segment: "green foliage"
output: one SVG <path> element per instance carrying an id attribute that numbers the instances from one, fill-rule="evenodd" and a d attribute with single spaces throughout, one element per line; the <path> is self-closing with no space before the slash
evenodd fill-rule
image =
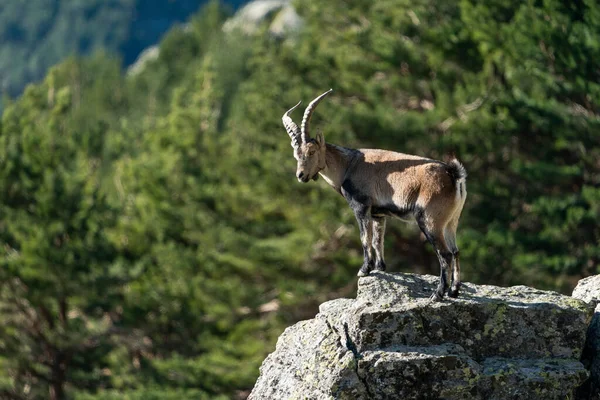
<path id="1" fill-rule="evenodd" d="M 332 142 L 394 149 L 439 158 L 455 152 L 469 170 L 469 196 L 461 225 L 462 252 L 467 279 L 505 284 L 523 283 L 566 290 L 573 282 L 571 276 L 598 272 L 595 253 L 600 232 L 595 224 L 594 195 L 587 194 L 598 185 L 598 115 L 597 70 L 591 66 L 598 50 L 596 18 L 600 10 L 593 1 L 564 8 L 562 1 L 522 2 L 499 1 L 484 5 L 476 2 L 434 4 L 429 1 L 395 1 L 372 3 L 357 2 L 339 17 L 344 2 L 328 2 L 327 6 L 310 2 L 299 8 L 307 23 L 299 37 L 279 44 L 265 39 L 259 46 L 252 67 L 254 74 L 246 83 L 249 130 L 274 132 L 281 109 L 277 103 L 292 104 L 300 98 L 307 99 L 331 86 L 337 95 L 320 107 L 319 115 L 328 116 L 326 137 Z M 402 247 L 417 248 L 414 232 L 411 238 L 393 226 L 393 242 Z M 393 254 L 392 269 L 402 264 L 412 268 L 414 253 L 407 260 Z M 264 98 L 272 99 L 263 109 L 273 110 L 273 116 L 259 117 L 265 110 L 254 105 Z M 429 257 L 431 270 L 438 269 L 434 258 Z"/>
<path id="2" fill-rule="evenodd" d="M 0 237 L 3 243 L 2 252 L 0 315 L 2 320 L 0 341 L 5 367 L 11 380 L 8 391 L 13 395 L 26 394 L 32 398 L 62 398 L 65 380 L 71 385 L 86 387 L 99 384 L 96 368 L 102 368 L 111 339 L 108 333 L 112 328 L 112 314 L 123 298 L 123 286 L 133 277 L 134 271 L 124 267 L 124 261 L 107 235 L 106 228 L 116 225 L 117 211 L 109 203 L 101 188 L 101 172 L 103 168 L 103 141 L 109 134 L 109 123 L 104 122 L 105 114 L 100 113 L 92 120 L 88 107 L 97 107 L 113 115 L 118 114 L 118 102 L 111 104 L 84 75 L 102 76 L 108 85 L 120 86 L 122 80 L 116 63 L 91 60 L 83 63 L 70 61 L 50 72 L 45 82 L 37 86 L 31 86 L 17 103 L 10 105 L 3 116 L 0 143 L 2 200 Z"/>
<path id="3" fill-rule="evenodd" d="M 342 198 L 322 182 L 301 185 L 294 179 L 295 161 L 280 119 L 284 111 L 301 99 L 307 101 L 331 86 L 335 91 L 314 114 L 312 131 L 323 130 L 327 141 L 353 147 L 379 147 L 441 159 L 454 152 L 467 167 L 469 195 L 458 232 L 465 280 L 494 284 L 524 284 L 568 292 L 579 277 L 599 272 L 600 238 L 599 81 L 593 61 L 599 56 L 600 7 L 594 2 L 526 1 L 496 0 L 484 3 L 467 0 L 445 3 L 430 0 L 328 1 L 307 0 L 298 8 L 305 22 L 301 30 L 282 38 L 270 35 L 266 26 L 254 37 L 220 29 L 228 13 L 217 3 L 208 4 L 185 29 L 175 28 L 160 42 L 160 55 L 134 74 L 122 75 L 119 63 L 102 54 L 82 60 L 66 60 L 6 108 L 0 127 L 0 261 L 0 398 L 195 399 L 245 398 L 262 361 L 285 326 L 316 314 L 318 304 L 330 298 L 353 295 L 356 271 L 362 259 L 354 217 Z M 391 221 L 386 238 L 388 269 L 437 273 L 437 260 L 415 228 Z"/>
<path id="4" fill-rule="evenodd" d="M 40 79 L 45 75 L 48 68 L 72 55 L 89 54 L 95 51 L 104 50 L 120 54 L 126 66 L 132 64 L 142 50 L 154 44 L 171 25 L 186 19 L 199 8 L 203 1 L 191 0 L 160 0 L 156 1 L 118 0 L 105 1 L 97 0 L 31 0 L 27 2 L 14 1 L 3 3 L 0 8 L 0 91 L 14 96 L 20 93 L 26 84 Z M 239 6 L 243 1 L 235 0 L 227 2 L 233 6 Z"/>

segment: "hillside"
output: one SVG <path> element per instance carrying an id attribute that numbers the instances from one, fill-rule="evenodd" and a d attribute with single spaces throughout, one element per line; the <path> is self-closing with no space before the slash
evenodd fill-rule
<path id="1" fill-rule="evenodd" d="M 163 36 L 156 53 L 137 73 L 125 73 L 120 60 L 105 53 L 62 61 L 5 108 L 0 128 L 0 397 L 12 399 L 244 399 L 258 378 L 258 368 L 285 327 L 314 316 L 322 302 L 355 294 L 362 252 L 355 217 L 345 201 L 322 180 L 301 185 L 295 177 L 296 163 L 280 116 L 290 107 L 333 87 L 333 93 L 318 106 L 311 123 L 313 132 L 321 131 L 328 142 L 350 147 L 383 148 L 443 160 L 454 152 L 468 170 L 468 195 L 458 232 L 463 281 L 475 284 L 522 285 L 568 293 L 581 277 L 600 273 L 600 74 L 595 61 L 600 58 L 600 6 L 595 2 L 562 2 L 480 1 L 390 0 L 359 2 L 309 0 L 271 12 L 249 32 L 223 28 L 231 16 L 229 8 L 210 2 L 184 26 L 175 26 Z M 414 226 L 390 220 L 385 237 L 388 272 L 439 273 L 437 257 Z M 285 15 L 294 17 L 294 30 L 276 30 Z"/>
<path id="2" fill-rule="evenodd" d="M 151 2 L 136 0 L 91 1 L 63 0 L 34 0 L 25 2 L 19 1 L 4 2 L 0 7 L 0 90 L 11 96 L 17 96 L 27 83 L 42 79 L 49 68 L 69 56 L 90 54 L 101 49 L 120 56 L 126 66 L 134 62 L 140 52 L 147 47 L 158 42 L 161 37 L 173 24 L 187 20 L 207 0 L 160 0 Z M 246 1 L 231 0 L 226 3 L 235 8 Z"/>

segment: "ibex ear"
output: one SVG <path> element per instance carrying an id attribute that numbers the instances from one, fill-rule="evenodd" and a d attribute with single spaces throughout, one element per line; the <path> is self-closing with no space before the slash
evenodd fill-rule
<path id="1" fill-rule="evenodd" d="M 322 133 L 323 132 L 317 132 L 315 138 L 316 141 L 319 146 L 321 147 L 325 145 L 324 137 Z"/>

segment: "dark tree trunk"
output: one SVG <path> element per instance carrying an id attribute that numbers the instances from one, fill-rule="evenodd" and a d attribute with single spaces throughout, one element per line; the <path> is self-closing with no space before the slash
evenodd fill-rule
<path id="1" fill-rule="evenodd" d="M 66 362 L 64 352 L 58 351 L 55 355 L 52 370 L 52 377 L 50 389 L 50 400 L 62 400 L 65 398 L 64 393 L 64 386 L 66 375 Z"/>

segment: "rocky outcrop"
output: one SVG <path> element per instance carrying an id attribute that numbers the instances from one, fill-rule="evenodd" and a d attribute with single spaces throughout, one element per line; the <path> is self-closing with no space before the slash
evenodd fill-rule
<path id="1" fill-rule="evenodd" d="M 600 303 L 600 275 L 595 275 L 583 279 L 579 281 L 572 294 L 572 297 L 582 300 L 596 306 Z"/>
<path id="2" fill-rule="evenodd" d="M 275 36 L 283 36 L 287 33 L 298 29 L 302 24 L 302 20 L 296 12 L 290 0 L 255 0 L 248 3 L 236 13 L 233 17 L 226 21 L 223 27 L 224 31 L 228 32 L 237 30 L 247 34 L 254 34 L 264 22 L 271 19 L 271 22 L 268 31 Z"/>
<path id="3" fill-rule="evenodd" d="M 575 390 L 588 378 L 588 372 L 580 361 L 587 328 L 594 308 L 586 302 L 571 297 L 521 286 L 505 288 L 464 284 L 460 298 L 434 302 L 428 300 L 437 282 L 437 277 L 408 274 L 389 274 L 376 272 L 359 280 L 357 299 L 339 299 L 322 304 L 319 313 L 314 319 L 300 322 L 286 330 L 279 338 L 276 349 L 263 363 L 260 376 L 249 399 L 484 399 L 556 399 L 573 398 Z"/>
<path id="4" fill-rule="evenodd" d="M 584 365 L 590 372 L 590 378 L 582 385 L 577 394 L 577 399 L 600 400 L 600 275 L 595 275 L 581 280 L 574 290 L 572 296 L 585 301 L 595 308 L 595 312 L 587 332 L 587 337 L 581 360 Z"/>
<path id="5" fill-rule="evenodd" d="M 160 49 L 158 45 L 153 46 L 149 47 L 142 51 L 136 60 L 127 70 L 127 75 L 136 75 L 143 71 L 145 67 L 148 63 L 158 59 L 160 53 Z"/>

